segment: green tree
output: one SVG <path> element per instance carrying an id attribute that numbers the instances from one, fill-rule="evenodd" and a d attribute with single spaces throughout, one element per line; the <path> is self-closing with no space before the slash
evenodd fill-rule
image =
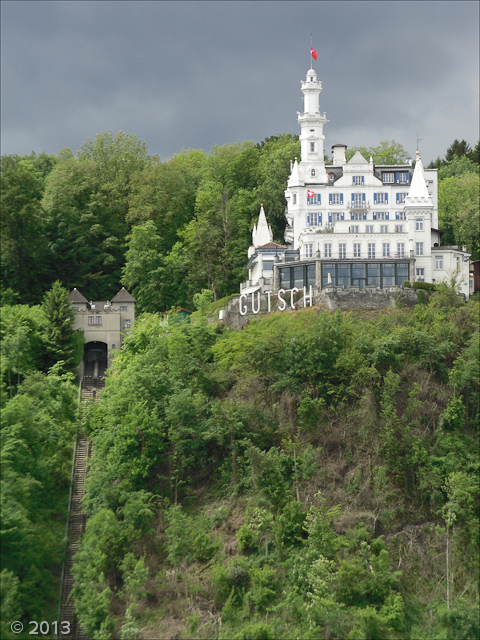
<path id="1" fill-rule="evenodd" d="M 20 296 L 20 302 L 38 302 L 45 289 L 45 281 L 48 281 L 48 269 L 49 257 L 47 247 L 45 222 L 41 203 L 44 187 L 44 179 L 31 160 L 17 156 L 5 156 L 1 157 L 0 174 L 1 193 L 0 202 L 2 212 L 1 221 L 1 267 L 2 287 L 11 288 Z"/>
<path id="2" fill-rule="evenodd" d="M 371 156 L 375 164 L 386 165 L 405 164 L 409 155 L 402 145 L 394 140 L 383 140 L 376 146 L 367 147 L 365 146 L 354 146 L 347 150 L 346 157 L 348 162 L 358 150 L 368 162 Z"/>
<path id="3" fill-rule="evenodd" d="M 166 288 L 168 287 L 165 276 L 164 260 L 161 250 L 161 238 L 153 221 L 149 220 L 141 224 L 133 227 L 127 238 L 127 249 L 125 257 L 125 265 L 122 269 L 122 284 L 131 291 L 138 303 L 138 311 L 156 312 L 167 308 Z"/>
<path id="4" fill-rule="evenodd" d="M 46 321 L 44 335 L 47 354 L 47 365 L 51 366 L 57 362 L 62 361 L 61 367 L 64 372 L 74 371 L 83 356 L 83 342 L 80 350 L 80 336 L 73 328 L 73 309 L 68 300 L 68 292 L 59 281 L 56 281 L 49 292 L 44 296 L 43 309 Z"/>

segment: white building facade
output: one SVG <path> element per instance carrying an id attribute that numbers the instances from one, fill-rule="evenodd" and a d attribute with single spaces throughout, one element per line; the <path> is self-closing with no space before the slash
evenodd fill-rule
<path id="1" fill-rule="evenodd" d="M 327 287 L 401 287 L 404 281 L 439 282 L 456 275 L 462 294 L 469 295 L 469 254 L 459 247 L 441 247 L 438 222 L 437 171 L 424 168 L 418 151 L 414 170 L 411 162 L 399 165 L 374 165 L 372 158 L 366 159 L 358 152 L 346 162 L 346 144 L 333 145 L 333 165 L 325 165 L 323 127 L 328 121 L 325 114 L 320 111 L 319 98 L 323 86 L 312 68 L 301 85 L 304 101 L 304 111 L 297 114 L 300 127 L 301 161 L 295 158 L 285 192 L 287 225 L 284 237 L 289 246 L 276 245 L 266 236 L 267 222 L 262 208 L 249 251 L 249 280 L 242 285 L 241 292 L 257 290 L 268 291 L 312 286 L 317 290 Z M 261 228 L 261 243 L 257 240 Z"/>

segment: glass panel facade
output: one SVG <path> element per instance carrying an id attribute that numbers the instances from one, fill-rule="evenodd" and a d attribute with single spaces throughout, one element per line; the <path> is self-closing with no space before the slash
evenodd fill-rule
<path id="1" fill-rule="evenodd" d="M 302 266 L 296 266 L 293 268 L 294 272 L 294 287 L 296 287 L 299 289 L 303 288 L 304 284 L 304 267 Z"/>
<path id="2" fill-rule="evenodd" d="M 398 285 L 402 286 L 404 281 L 409 278 L 409 264 L 396 262 L 386 263 L 381 262 L 349 263 L 331 263 L 323 262 L 321 266 L 321 287 L 336 286 L 346 288 L 353 286 L 363 289 L 367 286 L 374 286 L 380 288 Z M 300 291 L 303 287 L 316 286 L 316 266 L 314 262 L 306 265 L 280 267 L 280 288 L 288 290 L 296 286 Z M 329 283 L 329 273 L 331 278 Z"/>

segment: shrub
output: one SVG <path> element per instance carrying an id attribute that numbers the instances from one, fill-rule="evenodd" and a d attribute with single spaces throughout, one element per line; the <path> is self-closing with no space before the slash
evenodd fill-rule
<path id="1" fill-rule="evenodd" d="M 427 291 L 435 291 L 436 287 L 435 283 L 424 282 L 422 281 L 412 282 L 411 287 L 415 289 L 419 289 Z"/>
<path id="2" fill-rule="evenodd" d="M 411 286 L 411 282 L 407 280 L 403 282 L 403 287 L 410 288 Z"/>

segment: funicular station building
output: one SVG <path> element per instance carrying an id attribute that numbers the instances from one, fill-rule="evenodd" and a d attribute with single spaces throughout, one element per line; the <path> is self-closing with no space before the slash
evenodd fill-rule
<path id="1" fill-rule="evenodd" d="M 325 289 L 359 289 L 373 288 L 387 290 L 403 286 L 404 281 L 440 282 L 455 273 L 463 295 L 469 296 L 469 254 L 459 246 L 440 247 L 441 232 L 438 227 L 437 169 L 424 169 L 418 150 L 414 168 L 411 160 L 399 165 L 374 165 L 372 158 L 366 159 L 358 152 L 347 162 L 345 144 L 337 144 L 332 147 L 333 165 L 325 165 L 323 127 L 328 121 L 325 114 L 320 111 L 319 98 L 323 87 L 314 70 L 310 69 L 301 85 L 304 101 L 304 111 L 296 115 L 300 126 L 301 158 L 291 163 L 291 172 L 285 192 L 286 218 L 285 245 L 275 243 L 262 206 L 252 234 L 252 244 L 248 253 L 248 280 L 241 285 L 241 294 L 277 292 L 281 290 L 311 288 L 317 293 Z"/>
<path id="2" fill-rule="evenodd" d="M 75 288 L 69 293 L 69 300 L 74 311 L 74 329 L 82 329 L 85 337 L 84 356 L 80 372 L 80 378 L 102 378 L 106 369 L 110 364 L 115 350 L 120 348 L 124 338 L 133 326 L 135 318 L 135 300 L 123 286 L 120 291 L 110 300 L 104 301 L 89 301 Z"/>

